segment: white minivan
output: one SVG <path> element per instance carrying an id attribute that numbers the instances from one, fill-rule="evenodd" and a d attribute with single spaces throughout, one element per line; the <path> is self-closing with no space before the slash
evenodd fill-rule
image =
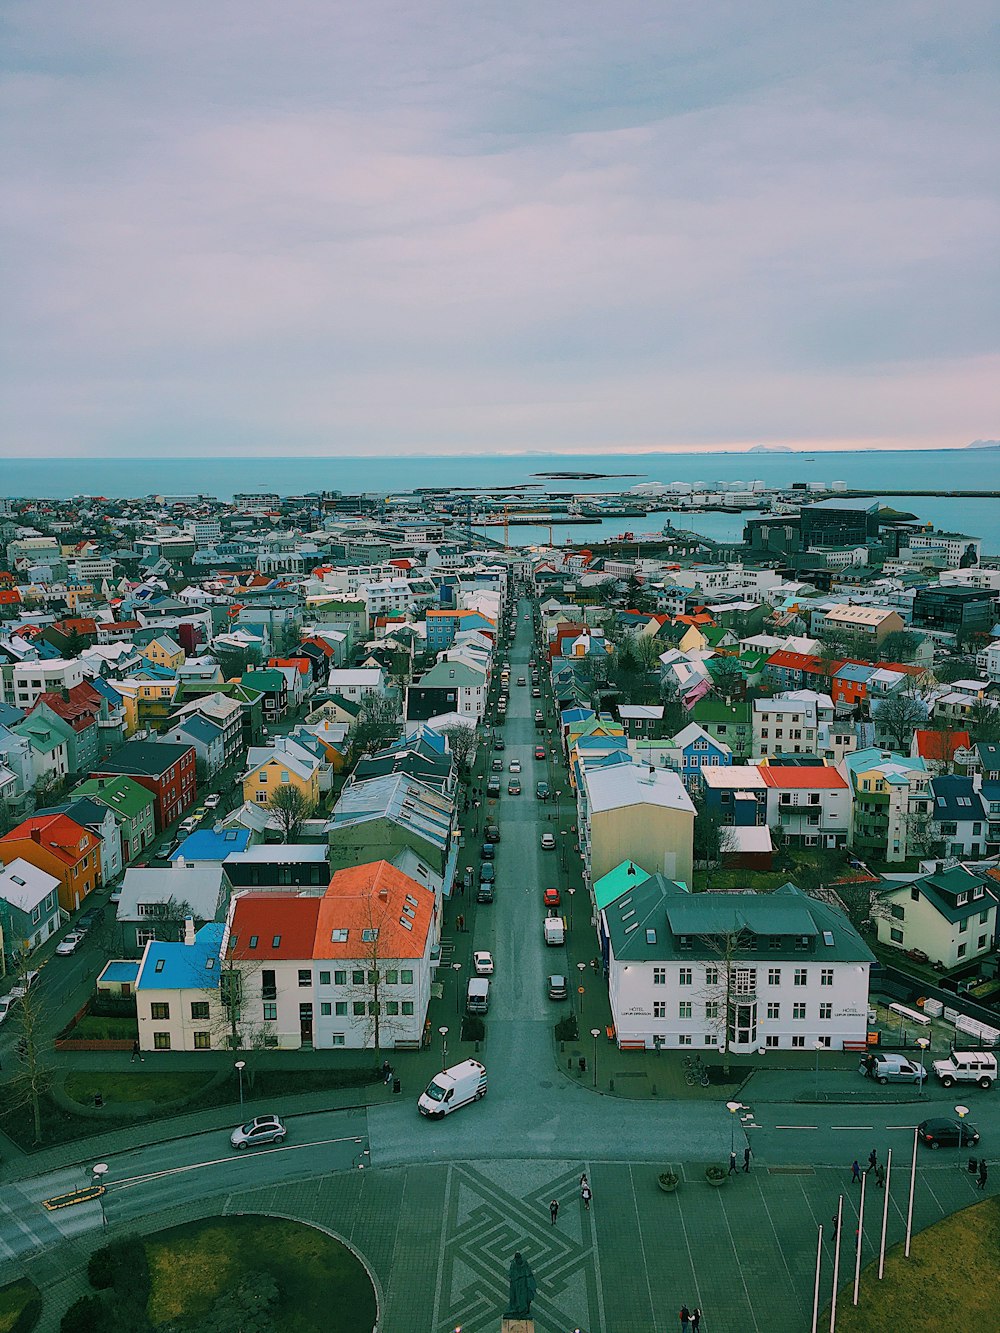
<path id="1" fill-rule="evenodd" d="M 468 1059 L 441 1072 L 435 1076 L 418 1100 L 418 1108 L 421 1114 L 431 1118 L 440 1118 L 473 1101 L 477 1101 L 486 1095 L 488 1084 L 485 1067 L 478 1060 Z"/>

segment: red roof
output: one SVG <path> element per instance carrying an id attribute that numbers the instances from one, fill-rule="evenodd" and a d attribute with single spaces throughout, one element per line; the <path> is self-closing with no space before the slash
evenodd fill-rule
<path id="1" fill-rule="evenodd" d="M 434 894 L 428 887 L 415 881 L 385 860 L 340 870 L 335 874 L 321 903 L 314 958 L 357 959 L 371 954 L 376 946 L 381 958 L 410 958 L 423 956 L 434 911 Z M 377 943 L 363 941 L 362 931 L 378 929 Z"/>
<path id="2" fill-rule="evenodd" d="M 243 895 L 237 899 L 232 920 L 229 944 L 230 956 L 241 960 L 312 959 L 320 898 L 268 893 Z"/>
<path id="3" fill-rule="evenodd" d="M 918 757 L 934 761 L 951 762 L 958 749 L 971 749 L 971 738 L 969 731 L 942 731 L 928 730 L 915 730 Z"/>
<path id="4" fill-rule="evenodd" d="M 761 764 L 758 770 L 768 786 L 777 789 L 797 790 L 808 789 L 846 789 L 848 784 L 835 768 L 826 766 L 801 767 L 797 766 L 777 767 Z"/>
<path id="5" fill-rule="evenodd" d="M 767 664 L 818 674 L 825 674 L 825 670 L 819 657 L 785 650 L 776 650 L 767 659 Z M 843 664 L 837 661 L 835 670 Z"/>
<path id="6" fill-rule="evenodd" d="M 268 662 L 268 666 L 273 668 L 282 667 L 291 667 L 296 669 L 301 674 L 305 675 L 310 673 L 311 667 L 308 659 L 296 657 L 294 658 L 271 658 Z"/>
<path id="7" fill-rule="evenodd" d="M 90 852 L 96 844 L 96 839 L 89 831 L 64 814 L 31 816 L 13 829 L 0 841 L 0 845 L 23 840 L 35 842 L 67 865 L 74 865 Z M 33 833 L 37 833 L 39 837 L 32 837 Z"/>

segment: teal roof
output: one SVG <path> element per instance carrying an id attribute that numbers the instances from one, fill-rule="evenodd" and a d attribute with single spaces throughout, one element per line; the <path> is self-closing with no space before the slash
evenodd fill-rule
<path id="1" fill-rule="evenodd" d="M 623 894 L 637 887 L 650 878 L 647 872 L 630 861 L 624 861 L 599 879 L 593 886 L 594 899 L 598 910 L 602 911 Z"/>

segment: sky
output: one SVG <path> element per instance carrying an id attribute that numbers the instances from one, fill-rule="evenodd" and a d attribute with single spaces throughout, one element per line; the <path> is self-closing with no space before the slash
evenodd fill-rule
<path id="1" fill-rule="evenodd" d="M 851 448 L 951 447 L 1000 436 L 998 14 L 994 0 L 867 1 L 587 0 L 454 0 L 141 0 L 8 0 L 0 52 L 0 457 L 267 455 L 683 450 L 762 445 Z"/>

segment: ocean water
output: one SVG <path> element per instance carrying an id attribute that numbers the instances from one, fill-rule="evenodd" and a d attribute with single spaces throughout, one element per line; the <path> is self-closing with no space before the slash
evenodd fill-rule
<path id="1" fill-rule="evenodd" d="M 1000 451 L 951 450 L 941 451 L 822 452 L 816 454 L 672 453 L 593 455 L 542 454 L 369 457 L 329 457 L 15 459 L 0 460 L 0 495 L 66 498 L 75 494 L 140 497 L 152 494 L 198 492 L 229 500 L 236 491 L 273 491 L 284 495 L 326 489 L 348 492 L 406 490 L 421 486 L 468 487 L 499 495 L 529 486 L 528 494 L 622 491 L 642 481 L 750 483 L 755 479 L 774 487 L 800 482 L 844 482 L 853 489 L 869 489 L 874 496 L 944 528 L 982 537 L 986 552 L 1000 553 L 1000 500 L 939 497 L 908 499 L 894 496 L 894 488 L 1000 489 Z M 655 521 L 614 519 L 587 526 L 554 524 L 552 538 L 576 541 L 659 527 L 665 515 Z M 742 533 L 742 515 L 712 514 L 677 518 L 713 537 L 729 539 Z M 548 540 L 548 526 L 535 528 L 511 527 L 511 536 L 520 544 Z M 540 475 L 561 472 L 608 473 L 600 478 L 562 479 Z"/>

